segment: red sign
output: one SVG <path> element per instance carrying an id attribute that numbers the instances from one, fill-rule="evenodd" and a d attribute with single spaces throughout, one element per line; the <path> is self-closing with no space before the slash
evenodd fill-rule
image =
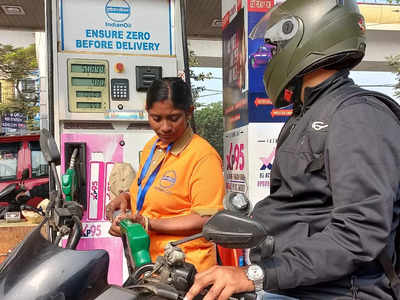
<path id="1" fill-rule="evenodd" d="M 240 114 L 237 114 L 229 118 L 229 122 L 232 123 L 236 122 L 236 121 L 240 120 Z"/>
<path id="2" fill-rule="evenodd" d="M 248 11 L 251 12 L 266 12 L 274 6 L 274 0 L 248 0 Z"/>
<path id="3" fill-rule="evenodd" d="M 288 117 L 292 115 L 293 111 L 292 109 L 274 109 L 271 111 L 271 115 L 273 119 L 276 116 Z"/>
<path id="4" fill-rule="evenodd" d="M 257 108 L 260 105 L 272 105 L 272 100 L 268 98 L 256 98 L 254 102 Z"/>
<path id="5" fill-rule="evenodd" d="M 229 114 L 230 113 L 240 109 L 244 107 L 246 107 L 247 103 L 247 99 L 245 98 L 243 98 L 235 104 L 229 107 L 224 110 L 225 115 Z"/>
<path id="6" fill-rule="evenodd" d="M 226 155 L 227 166 L 227 170 L 238 170 L 243 171 L 244 169 L 245 164 L 244 149 L 244 144 L 234 144 L 230 143 L 230 150 L 228 155 Z"/>

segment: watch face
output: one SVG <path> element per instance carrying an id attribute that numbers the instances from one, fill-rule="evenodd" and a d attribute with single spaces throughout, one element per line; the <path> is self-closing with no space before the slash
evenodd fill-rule
<path id="1" fill-rule="evenodd" d="M 247 275 L 249 279 L 254 281 L 255 280 L 261 279 L 264 277 L 264 273 L 261 267 L 257 265 L 250 265 L 247 270 Z"/>

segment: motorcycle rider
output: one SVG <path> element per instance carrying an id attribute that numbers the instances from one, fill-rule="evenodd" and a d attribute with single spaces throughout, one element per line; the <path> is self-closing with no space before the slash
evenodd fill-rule
<path id="1" fill-rule="evenodd" d="M 17 200 L 21 199 L 24 197 L 28 200 L 33 198 L 36 197 L 45 198 L 49 198 L 49 184 L 50 183 L 46 182 L 44 183 L 43 183 L 33 187 L 29 190 L 28 190 L 21 192 L 16 196 Z"/>
<path id="2" fill-rule="evenodd" d="M 250 34 L 250 38 L 262 38 L 276 47 L 274 56 L 267 67 L 264 77 L 267 93 L 276 107 L 282 107 L 294 102 L 294 114 L 281 130 L 271 176 L 271 194 L 256 205 L 253 211 L 253 218 L 263 224 L 269 234 L 275 237 L 274 254 L 243 268 L 216 266 L 197 275 L 194 284 L 186 296 L 186 300 L 191 300 L 206 287 L 210 287 L 204 299 L 227 299 L 231 294 L 246 291 L 269 291 L 274 294 L 264 294 L 264 299 L 333 299 L 394 299 L 389 282 L 377 258 L 384 249 L 390 257 L 394 257 L 394 237 L 399 220 L 400 174 L 400 127 L 397 117 L 384 103 L 374 96 L 368 95 L 348 97 L 331 117 L 329 124 L 316 119 L 329 101 L 341 101 L 357 88 L 348 76 L 350 70 L 362 60 L 365 52 L 365 23 L 354 0 L 288 0 L 274 8 L 259 22 Z M 322 147 L 320 153 L 314 153 L 318 147 Z"/>

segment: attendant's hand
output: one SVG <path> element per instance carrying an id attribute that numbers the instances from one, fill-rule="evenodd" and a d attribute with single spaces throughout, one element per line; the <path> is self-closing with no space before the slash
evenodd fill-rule
<path id="1" fill-rule="evenodd" d="M 106 205 L 106 218 L 111 222 L 112 222 L 113 218 L 114 211 L 119 210 L 121 211 L 121 214 L 125 214 L 129 206 L 130 197 L 128 193 L 122 193 L 116 197 Z"/>
<path id="2" fill-rule="evenodd" d="M 227 300 L 232 295 L 237 293 L 250 292 L 254 291 L 255 287 L 253 282 L 246 277 L 245 268 L 232 267 L 228 266 L 213 266 L 213 267 L 196 275 L 194 283 L 183 300 L 191 300 L 200 293 L 207 287 L 211 286 L 203 299 L 204 300 Z"/>
<path id="3" fill-rule="evenodd" d="M 122 219 L 127 218 L 126 214 L 121 214 L 117 216 L 112 220 L 112 225 L 111 225 L 109 230 L 109 234 L 114 236 L 119 237 L 121 236 L 121 229 L 119 224 Z"/>
<path id="4" fill-rule="evenodd" d="M 146 217 L 139 214 L 131 215 L 133 214 L 128 214 L 127 217 L 134 223 L 138 223 L 144 227 L 142 228 L 149 229 L 147 228 L 146 227 L 146 222 L 149 222 L 145 219 L 150 220 Z M 148 224 L 147 225 L 148 227 Z"/>
<path id="5" fill-rule="evenodd" d="M 149 225 L 148 218 L 141 215 L 135 214 L 135 215 L 123 213 L 121 213 L 121 214 L 115 217 L 110 228 L 109 233 L 114 236 L 121 236 L 120 226 L 120 222 L 125 219 L 129 219 L 130 220 L 134 223 L 138 223 L 143 226 L 146 230 L 149 230 Z"/>

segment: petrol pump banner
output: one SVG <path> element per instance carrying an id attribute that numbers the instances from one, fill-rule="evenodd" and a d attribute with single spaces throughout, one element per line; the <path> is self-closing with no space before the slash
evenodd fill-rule
<path id="1" fill-rule="evenodd" d="M 250 123 L 248 130 L 249 140 L 248 144 L 249 186 L 249 199 L 253 207 L 256 203 L 269 195 L 271 183 L 270 177 L 273 163 L 275 158 L 276 144 L 280 131 L 284 123 Z"/>
<path id="2" fill-rule="evenodd" d="M 61 51 L 71 51 L 94 52 L 149 55 L 174 55 L 174 48 L 172 34 L 173 21 L 171 0 L 84 0 L 60 0 L 60 15 Z"/>
<path id="3" fill-rule="evenodd" d="M 265 70 L 268 68 L 268 64 L 272 57 L 272 48 L 261 39 L 263 38 L 255 39 L 248 38 L 248 67 L 249 89 L 248 107 L 249 113 L 249 123 L 256 122 L 260 123 L 265 122 L 285 122 L 292 112 L 291 106 L 281 109 L 275 109 L 265 90 L 263 79 Z M 249 35 L 260 19 L 271 9 L 276 5 L 284 1 L 272 0 L 248 0 L 247 4 L 248 8 L 248 33 Z"/>
<path id="4" fill-rule="evenodd" d="M 248 124 L 247 86 L 246 61 L 247 53 L 246 49 L 245 24 L 245 11 L 240 1 L 223 1 L 230 3 L 232 6 L 225 15 L 223 22 L 223 30 L 222 34 L 223 40 L 223 104 L 225 127 L 224 125 L 225 132 Z"/>
<path id="5" fill-rule="evenodd" d="M 224 172 L 226 187 L 226 192 L 225 201 L 230 198 L 232 193 L 239 193 L 244 194 L 247 199 L 249 196 L 248 162 L 248 126 L 242 126 L 244 127 L 237 128 L 224 133 Z"/>

